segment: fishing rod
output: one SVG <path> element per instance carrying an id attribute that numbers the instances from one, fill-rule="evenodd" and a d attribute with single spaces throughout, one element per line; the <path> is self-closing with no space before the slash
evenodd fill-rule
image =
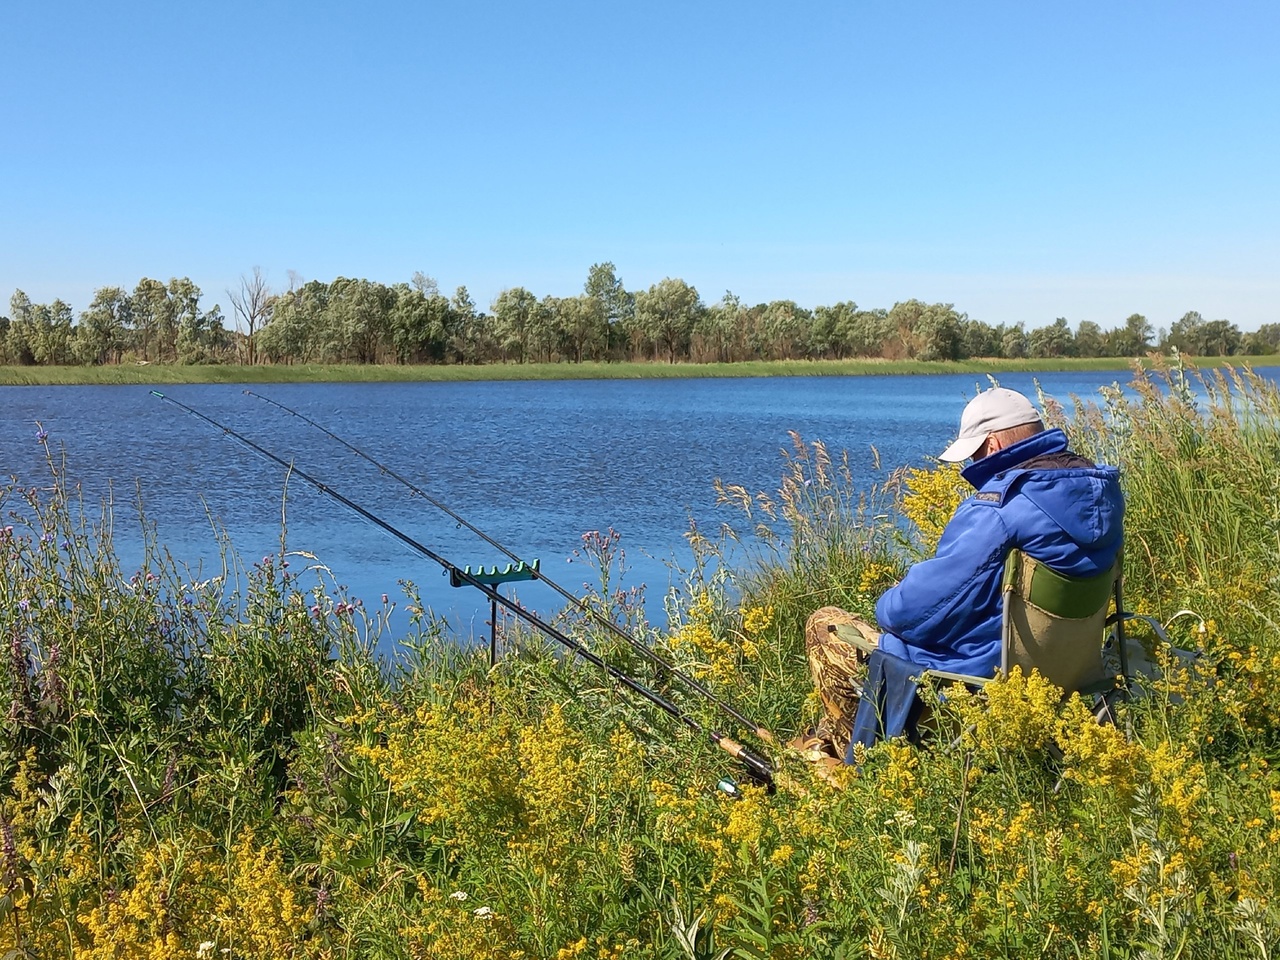
<path id="1" fill-rule="evenodd" d="M 553 580 L 540 570 L 535 570 L 534 578 L 544 583 L 572 605 L 634 649 L 653 665 L 682 683 L 749 730 L 759 739 L 770 743 L 777 742 L 768 729 L 754 722 L 710 690 L 701 682 L 672 665 L 636 637 L 621 628 L 608 616 Z M 517 554 L 465 519 L 442 502 L 370 455 L 306 415 L 266 396 L 245 388 L 244 394 L 269 404 L 315 428 L 402 485 L 519 565 L 526 564 Z"/>
<path id="2" fill-rule="evenodd" d="M 392 536 L 420 555 L 440 565 L 454 582 L 473 586 L 493 602 L 501 605 L 518 618 L 557 642 L 573 653 L 600 669 L 613 679 L 646 699 L 699 736 L 706 736 L 710 741 L 743 764 L 750 779 L 772 791 L 774 787 L 774 766 L 769 758 L 732 739 L 720 731 L 705 727 L 681 708 L 627 674 L 498 590 L 473 576 L 468 569 L 461 568 L 313 476 L 259 445 L 240 433 L 188 405 L 157 390 L 150 390 L 151 395 L 174 405 L 223 433 L 262 457 L 273 462 Z"/>

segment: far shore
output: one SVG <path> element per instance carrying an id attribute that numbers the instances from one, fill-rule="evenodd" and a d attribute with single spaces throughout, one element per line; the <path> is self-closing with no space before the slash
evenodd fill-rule
<path id="1" fill-rule="evenodd" d="M 1109 358 L 980 359 L 957 361 L 884 360 L 863 358 L 843 360 L 750 361 L 735 363 L 596 362 L 572 363 L 457 365 L 363 365 L 355 364 L 233 365 L 127 364 L 96 366 L 0 366 L 0 385 L 159 384 L 333 382 L 398 382 L 706 378 L 808 376 L 921 375 L 1026 371 L 1129 370 L 1136 361 L 1150 368 L 1151 359 Z M 1186 358 L 1197 367 L 1280 365 L 1280 355 Z"/>

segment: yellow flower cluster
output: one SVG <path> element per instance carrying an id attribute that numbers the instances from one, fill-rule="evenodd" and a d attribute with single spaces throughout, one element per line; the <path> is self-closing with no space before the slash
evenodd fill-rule
<path id="1" fill-rule="evenodd" d="M 1131 743 L 1115 725 L 1100 723 L 1078 696 L 1072 696 L 1065 705 L 1056 740 L 1064 755 L 1064 778 L 1077 782 L 1092 790 L 1108 790 L 1124 800 L 1131 798 L 1138 785 L 1144 751 L 1140 743 Z"/>
<path id="2" fill-rule="evenodd" d="M 1008 676 L 999 676 L 975 694 L 957 683 L 947 690 L 947 701 L 963 732 L 964 741 L 982 757 L 994 757 L 1009 753 L 1026 755 L 1044 750 L 1059 732 L 1062 691 L 1034 670 L 1029 676 L 1024 676 L 1020 667 L 1014 667 Z"/>
<path id="3" fill-rule="evenodd" d="M 902 497 L 901 513 L 914 524 L 926 553 L 935 549 L 944 529 L 962 500 L 973 492 L 972 487 L 963 479 L 959 465 L 941 464 L 935 469 L 908 469 L 903 479 L 908 492 Z"/>
<path id="4" fill-rule="evenodd" d="M 887 765 L 877 781 L 877 792 L 882 802 L 882 810 L 913 811 L 919 793 L 918 786 L 919 757 L 915 748 L 905 743 L 891 741 L 882 748 L 889 759 Z"/>
<path id="5" fill-rule="evenodd" d="M 1161 740 L 1154 749 L 1143 750 L 1144 758 L 1151 782 L 1157 791 L 1163 823 L 1173 840 L 1181 847 L 1192 853 L 1200 852 L 1204 841 L 1196 829 L 1200 804 L 1206 799 L 1208 791 L 1205 768 L 1201 762 L 1194 760 L 1191 750 L 1184 745 L 1175 746 L 1166 740 Z"/>
<path id="6" fill-rule="evenodd" d="M 742 611 L 742 630 L 749 637 L 755 638 L 760 636 L 774 624 L 775 610 L 772 604 L 763 606 L 747 606 Z"/>
<path id="7" fill-rule="evenodd" d="M 739 644 L 716 629 L 716 610 L 709 591 L 703 590 L 695 597 L 688 610 L 686 623 L 670 637 L 670 645 L 673 651 L 692 655 L 696 659 L 689 667 L 694 676 L 721 685 L 734 685 L 738 680 L 742 651 Z"/>
<path id="8" fill-rule="evenodd" d="M 72 951 L 76 960 L 105 960 L 119 958 L 174 960 L 196 956 L 202 943 L 207 955 L 252 958 L 302 957 L 309 953 L 305 935 L 313 910 L 301 906 L 301 893 L 282 864 L 280 852 L 274 845 L 259 846 L 251 830 L 242 832 L 225 863 L 216 860 L 213 846 L 197 851 L 177 842 L 167 841 L 143 851 L 133 867 L 133 885 L 106 898 L 77 917 L 88 939 Z"/>
<path id="9" fill-rule="evenodd" d="M 521 775 L 516 793 L 523 806 L 523 819 L 526 832 L 521 848 L 533 854 L 538 873 L 558 868 L 581 841 L 588 799 L 581 769 L 585 745 L 581 736 L 569 727 L 558 704 L 554 704 L 542 722 L 525 728 L 520 734 L 518 755 Z"/>
<path id="10" fill-rule="evenodd" d="M 519 769 L 514 757 L 516 737 L 509 720 L 501 715 L 489 716 L 480 702 L 464 699 L 451 706 L 424 703 L 413 714 L 397 715 L 378 721 L 374 731 L 384 740 L 381 744 L 355 746 L 353 753 L 370 761 L 405 808 L 411 810 L 419 823 L 433 829 L 433 840 L 449 849 L 452 854 L 476 845 L 491 844 L 508 833 L 519 809 Z"/>

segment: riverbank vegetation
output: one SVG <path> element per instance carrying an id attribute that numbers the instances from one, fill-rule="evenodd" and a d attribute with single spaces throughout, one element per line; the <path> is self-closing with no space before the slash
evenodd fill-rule
<path id="1" fill-rule="evenodd" d="M 224 577 L 195 583 L 154 543 L 139 570 L 121 570 L 110 545 L 111 521 L 60 487 L 54 457 L 46 488 L 5 490 L 0 538 L 0 630 L 6 707 L 0 714 L 0 952 L 33 957 L 619 958 L 824 957 L 1271 957 L 1280 936 L 1280 395 L 1270 380 L 1228 370 L 1205 375 L 1198 406 L 1186 370 L 1163 368 L 1073 407 L 1068 427 L 1080 452 L 1122 465 L 1128 500 L 1126 574 L 1130 604 L 1170 625 L 1177 642 L 1204 652 L 1190 665 L 1153 650 L 1167 668 L 1105 728 L 1034 675 L 998 681 L 983 704 L 955 689 L 935 708 L 960 738 L 951 746 L 880 745 L 828 785 L 801 759 L 773 745 L 782 775 L 772 796 L 741 781 L 739 800 L 714 787 L 739 771 L 728 757 L 537 636 L 507 629 L 502 662 L 455 645 L 413 593 L 381 602 L 331 593 L 291 548 L 242 566 L 230 552 Z M 634 594 L 618 588 L 622 553 L 614 533 L 583 537 L 603 585 L 590 600 L 784 741 L 818 715 L 803 656 L 803 620 L 811 608 L 833 602 L 863 614 L 914 557 L 927 552 L 958 487 L 951 471 L 883 471 L 875 489 L 854 489 L 844 455 L 797 436 L 775 492 L 750 491 L 723 479 L 724 528 L 690 533 L 695 563 L 665 600 L 671 630 L 650 629 Z M 562 627 L 715 727 L 727 721 L 577 618 L 562 617 Z M 374 657 L 385 603 L 407 604 L 415 626 L 390 663 Z M 1047 401 L 1051 421 L 1065 422 L 1063 406 Z"/>
<path id="2" fill-rule="evenodd" d="M 865 308 L 849 300 L 808 309 L 786 299 L 752 305 L 728 292 L 717 302 L 706 303 L 693 285 L 669 277 L 643 290 L 628 291 L 611 262 L 592 265 L 580 296 L 540 298 L 521 286 L 502 291 L 485 311 L 476 305 L 465 287 L 446 297 L 431 278 L 419 273 L 408 283 L 389 284 L 341 277 L 330 282 L 290 280 L 288 289 L 272 291 L 259 269 L 228 293 L 229 315 L 217 304 L 204 309 L 202 292 L 189 278 L 143 279 L 132 289 L 104 286 L 79 316 L 67 302 L 34 303 L 20 289 L 11 296 L 8 317 L 0 317 L 0 365 L 27 367 L 174 365 L 459 367 L 481 365 L 555 365 L 564 370 L 586 363 L 742 364 L 751 362 L 866 359 L 927 362 L 990 359 L 1133 358 L 1153 348 L 1202 356 L 1268 355 L 1280 352 L 1280 322 L 1245 334 L 1227 319 L 1206 319 L 1193 309 L 1162 327 L 1136 312 L 1108 330 L 1093 321 L 990 325 L 947 304 L 908 299 L 890 307 Z"/>
<path id="3" fill-rule="evenodd" d="M 146 364 L 94 366 L 0 366 L 0 385 L 98 385 L 201 383 L 434 382 L 534 380 L 718 378 L 731 377 L 922 375 L 957 373 L 995 373 L 1017 371 L 1104 370 L 1125 371 L 1135 362 L 1121 358 L 1068 358 L 1007 360 L 979 359 L 956 361 L 890 361 L 864 358 L 844 360 L 748 361 L 738 363 L 588 362 L 573 364 L 387 365 L 324 364 L 258 365 L 223 364 L 213 365 Z M 1197 358 L 1201 367 L 1232 364 L 1236 358 Z M 1274 358 L 1260 357 L 1264 364 Z"/>

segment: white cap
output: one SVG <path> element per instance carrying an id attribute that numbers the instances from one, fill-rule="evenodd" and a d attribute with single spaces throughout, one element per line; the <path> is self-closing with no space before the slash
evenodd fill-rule
<path id="1" fill-rule="evenodd" d="M 1029 400 L 1019 392 L 1004 388 L 996 387 L 981 393 L 968 403 L 962 414 L 959 436 L 939 457 L 940 461 L 961 462 L 974 455 L 983 444 L 989 435 L 1021 425 L 1040 422 L 1041 417 Z"/>

